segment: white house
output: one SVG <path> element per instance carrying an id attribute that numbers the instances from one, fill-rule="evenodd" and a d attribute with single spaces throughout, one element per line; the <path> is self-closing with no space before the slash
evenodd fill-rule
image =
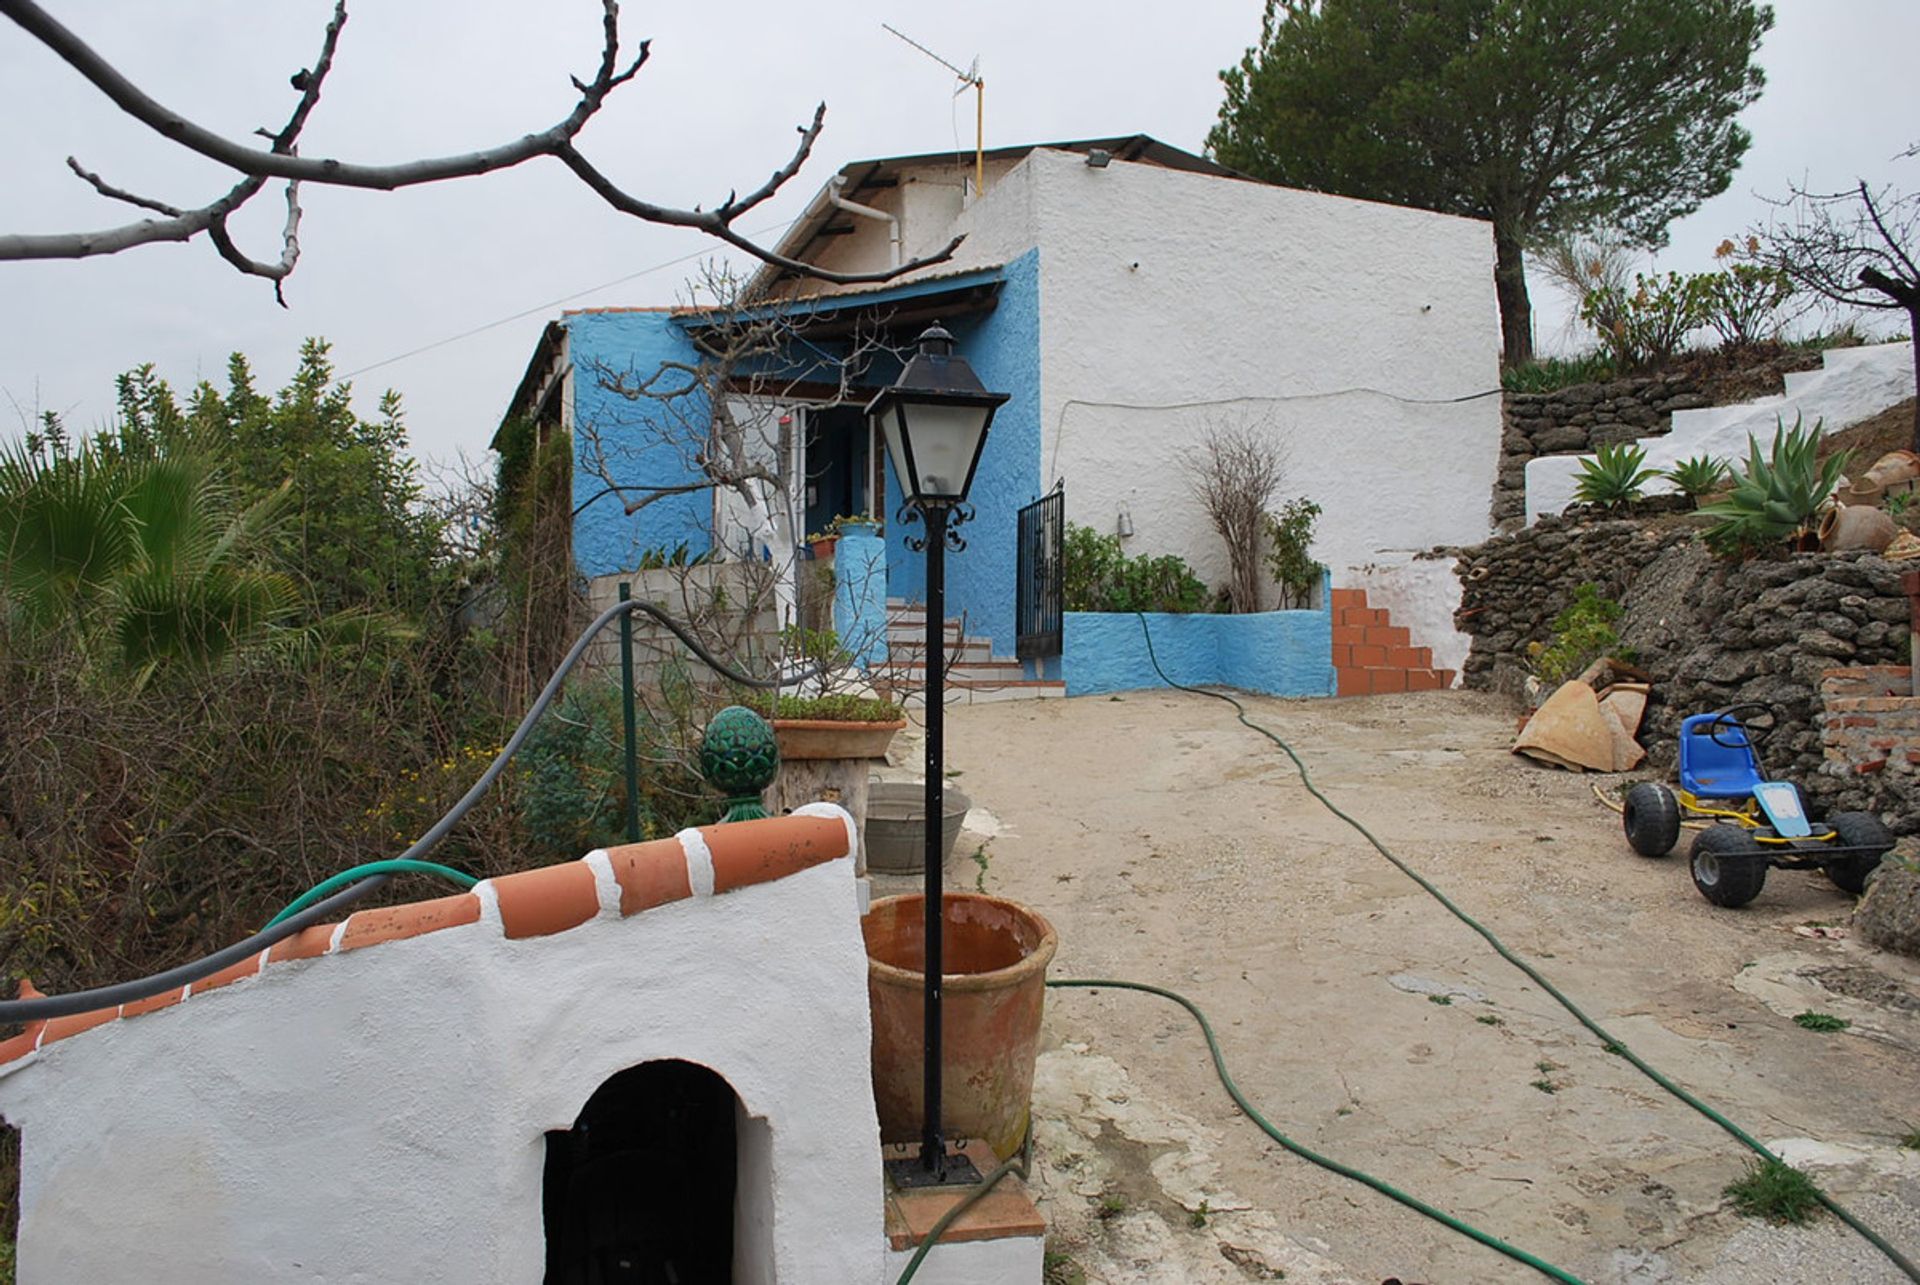
<path id="1" fill-rule="evenodd" d="M 1213 584 L 1225 580 L 1226 553 L 1190 492 L 1185 474 L 1209 426 L 1247 428 L 1276 444 L 1287 461 L 1283 498 L 1309 496 L 1323 507 L 1314 549 L 1338 589 L 1383 591 L 1432 631 L 1449 634 L 1457 590 L 1446 576 L 1396 577 L 1415 550 L 1485 539 L 1501 436 L 1492 232 L 1484 222 L 1265 185 L 1143 135 L 996 149 L 986 154 L 984 191 L 973 191 L 973 157 L 945 153 L 854 162 L 833 177 L 777 248 L 787 256 L 836 271 L 878 271 L 964 239 L 951 259 L 879 286 L 835 286 L 765 267 L 752 296 L 789 317 L 814 353 L 830 351 L 859 322 L 906 342 L 937 318 L 989 388 L 1013 395 L 997 416 L 973 489 L 967 551 L 948 561 L 949 608 L 1003 655 L 1014 651 L 1018 509 L 1061 486 L 1067 520 L 1121 535 L 1129 553 L 1178 554 Z M 575 429 L 620 421 L 620 432 L 645 434 L 632 408 L 585 372 L 614 365 L 644 373 L 669 361 L 693 361 L 712 315 L 697 310 L 605 309 L 566 314 L 549 326 L 509 411 Z M 896 601 L 922 597 L 922 565 L 893 514 L 899 491 L 860 408 L 897 368 L 874 367 L 848 397 L 789 398 L 802 489 L 782 501 L 794 527 L 814 531 L 836 514 L 866 512 L 888 521 L 887 592 Z M 724 543 L 730 513 L 707 494 L 687 494 L 630 516 L 604 479 L 576 471 L 575 562 L 590 578 L 623 571 L 647 548 Z M 680 454 L 636 452 L 625 466 L 634 485 L 664 485 L 689 478 Z M 1027 665 L 1030 676 L 1057 676 L 1058 662 L 1044 657 Z M 1307 684 L 1329 691 L 1334 657 Z M 1443 649 L 1458 637 L 1412 640 Z"/>

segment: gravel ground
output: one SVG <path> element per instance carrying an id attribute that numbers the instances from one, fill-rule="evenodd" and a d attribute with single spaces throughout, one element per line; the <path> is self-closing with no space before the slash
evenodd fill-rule
<path id="1" fill-rule="evenodd" d="M 1734 1140 L 1639 1075 L 1306 794 L 1287 759 L 1218 703 L 1182 693 L 959 707 L 949 715 L 949 766 L 977 805 L 948 872 L 949 887 L 982 886 L 1047 914 L 1062 938 L 1052 976 L 1126 978 L 1179 989 L 1210 1013 L 1242 1090 L 1281 1128 L 1591 1282 L 1898 1282 L 1906 1278 L 1832 1217 L 1789 1229 L 1739 1217 L 1722 1193 L 1748 1161 Z M 1248 698 L 1252 716 L 1293 742 L 1327 792 L 1648 1060 L 1787 1155 L 1911 1256 L 1920 1256 L 1920 1154 L 1899 1145 L 1920 1120 L 1911 1080 L 1920 1039 L 1920 970 L 1845 939 L 1850 900 L 1817 875 L 1777 871 L 1759 900 L 1742 911 L 1715 910 L 1694 892 L 1682 861 L 1635 858 L 1587 778 L 1543 768 L 1508 754 L 1514 712 L 1495 697 L 1446 692 L 1307 703 Z M 1508 1282 L 1541 1276 L 1280 1148 L 1243 1118 L 1219 1086 L 1190 1018 L 1152 996 L 1106 990 L 1051 992 L 1035 1093 L 1040 1189 L 1058 1281 Z M 1852 1016 L 1848 1031 L 1816 1034 L 1790 1021 L 1804 1008 Z M 877 877 L 876 895 L 914 885 Z"/>

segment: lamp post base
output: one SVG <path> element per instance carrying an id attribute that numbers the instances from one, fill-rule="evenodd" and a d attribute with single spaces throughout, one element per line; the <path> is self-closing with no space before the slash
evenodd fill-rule
<path id="1" fill-rule="evenodd" d="M 897 1189 L 914 1189 L 945 1186 L 973 1186 L 982 1182 L 982 1175 L 972 1159 L 963 1153 L 949 1147 L 939 1167 L 930 1168 L 921 1154 L 887 1159 L 882 1165 L 888 1179 Z"/>

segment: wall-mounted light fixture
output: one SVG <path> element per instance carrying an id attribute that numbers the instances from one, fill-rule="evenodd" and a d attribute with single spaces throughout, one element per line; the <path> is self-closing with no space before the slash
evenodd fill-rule
<path id="1" fill-rule="evenodd" d="M 1087 153 L 1085 162 L 1088 167 L 1098 169 L 1107 167 L 1111 161 L 1112 155 L 1108 149 L 1094 148 Z"/>

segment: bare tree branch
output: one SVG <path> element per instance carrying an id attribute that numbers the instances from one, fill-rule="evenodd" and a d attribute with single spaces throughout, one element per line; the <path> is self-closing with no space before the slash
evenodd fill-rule
<path id="1" fill-rule="evenodd" d="M 179 208 L 159 201 L 137 195 L 110 185 L 98 175 L 85 169 L 74 157 L 69 156 L 66 161 L 70 169 L 103 196 L 118 200 L 174 218 L 184 217 L 185 212 Z"/>
<path id="2" fill-rule="evenodd" d="M 1906 311 L 1913 335 L 1920 339 L 1920 270 L 1913 247 L 1920 247 L 1920 192 L 1874 191 L 1864 181 L 1848 192 L 1816 194 L 1794 186 L 1787 198 L 1771 202 L 1777 212 L 1764 230 L 1765 246 L 1756 257 L 1782 270 L 1797 283 L 1833 302 L 1863 308 Z M 1916 404 L 1912 447 L 1920 452 L 1920 406 Z M 1920 380 L 1920 343 L 1915 344 L 1915 373 Z"/>
<path id="3" fill-rule="evenodd" d="M 573 142 L 613 91 L 635 77 L 649 57 L 650 43 L 642 41 L 633 60 L 621 69 L 617 0 L 602 0 L 604 40 L 600 63 L 591 81 L 571 80 L 580 97 L 565 118 L 550 127 L 498 145 L 466 153 L 381 165 L 300 156 L 293 145 L 316 101 L 346 15 L 345 0 L 338 0 L 319 61 L 292 79 L 303 96 L 293 116 L 265 151 L 225 137 L 160 104 L 33 0 L 0 0 L 0 11 L 71 66 L 121 110 L 178 145 L 235 170 L 252 180 L 201 210 L 184 211 L 113 189 L 70 161 L 74 169 L 104 195 L 170 215 L 166 222 L 149 221 L 99 232 L 0 236 L 0 260 L 83 257 L 114 253 L 156 241 L 185 241 L 206 230 L 223 256 L 239 270 L 275 280 L 277 290 L 297 259 L 297 199 L 279 264 L 262 264 L 231 248 L 224 221 L 268 179 L 385 191 L 487 174 L 542 157 L 557 158 L 612 208 L 643 221 L 699 230 L 773 266 L 835 284 L 879 283 L 950 259 L 962 238 L 938 252 L 883 271 L 852 273 L 830 271 L 784 256 L 733 230 L 733 221 L 773 196 L 802 167 L 823 127 L 825 104 L 818 107 L 789 160 L 743 198 L 732 193 L 714 210 L 684 209 L 652 203 L 625 191 L 589 162 Z"/>

